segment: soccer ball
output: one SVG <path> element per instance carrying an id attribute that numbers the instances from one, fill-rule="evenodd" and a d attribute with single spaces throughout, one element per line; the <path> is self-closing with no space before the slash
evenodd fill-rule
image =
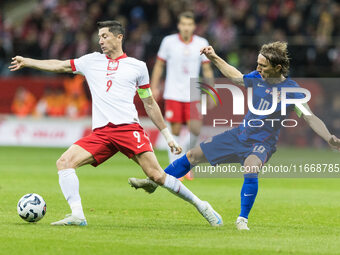
<path id="1" fill-rule="evenodd" d="M 17 205 L 17 211 L 20 217 L 26 221 L 31 222 L 36 222 L 43 218 L 43 217 L 46 213 L 46 204 L 44 200 L 40 195 L 33 193 L 29 194 L 27 194 L 22 197 L 19 201 Z"/>

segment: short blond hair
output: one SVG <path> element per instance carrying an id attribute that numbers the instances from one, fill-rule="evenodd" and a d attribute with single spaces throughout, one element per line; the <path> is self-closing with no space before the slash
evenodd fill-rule
<path id="1" fill-rule="evenodd" d="M 281 72 L 284 76 L 288 76 L 290 62 L 288 54 L 287 46 L 287 42 L 275 41 L 277 42 L 274 42 L 262 45 L 259 54 L 263 55 L 270 63 L 273 67 L 280 65 L 282 66 L 281 71 Z"/>

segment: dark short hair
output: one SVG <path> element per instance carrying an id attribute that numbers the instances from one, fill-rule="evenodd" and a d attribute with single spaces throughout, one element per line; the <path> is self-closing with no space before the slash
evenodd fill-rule
<path id="1" fill-rule="evenodd" d="M 193 20 L 195 23 L 195 17 L 193 12 L 189 11 L 184 11 L 186 12 L 183 12 L 178 15 L 178 23 L 182 17 L 184 18 L 188 18 Z"/>
<path id="2" fill-rule="evenodd" d="M 289 59 L 287 47 L 287 43 L 285 42 L 277 41 L 272 43 L 264 44 L 261 48 L 259 54 L 263 55 L 269 62 L 273 67 L 280 65 L 282 66 L 281 71 L 281 73 L 285 76 L 287 76 L 289 71 L 290 60 Z"/>
<path id="3" fill-rule="evenodd" d="M 121 23 L 119 21 L 114 20 L 110 21 L 101 21 L 97 22 L 97 25 L 98 29 L 104 28 L 106 27 L 110 29 L 108 30 L 116 36 L 120 34 L 122 34 L 124 38 L 125 36 L 125 30 Z"/>

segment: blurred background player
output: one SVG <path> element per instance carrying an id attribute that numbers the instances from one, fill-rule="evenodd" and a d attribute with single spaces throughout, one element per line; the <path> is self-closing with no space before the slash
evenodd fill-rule
<path id="1" fill-rule="evenodd" d="M 19 87 L 16 92 L 14 99 L 11 106 L 11 109 L 14 114 L 19 117 L 24 117 L 30 115 L 34 110 L 35 104 L 36 106 L 36 100 L 33 94 L 29 91 L 23 87 Z"/>
<path id="2" fill-rule="evenodd" d="M 157 59 L 152 72 L 151 81 L 151 88 L 156 101 L 160 96 L 161 90 L 159 86 L 165 66 L 166 66 L 166 74 L 164 92 L 163 96 L 165 100 L 165 117 L 171 126 L 171 131 L 176 141 L 184 146 L 183 151 L 185 152 L 196 145 L 197 139 L 202 125 L 201 118 L 199 111 L 199 102 L 200 98 L 196 86 L 190 88 L 190 78 L 195 78 L 199 77 L 201 65 L 203 77 L 213 79 L 213 72 L 208 59 L 203 55 L 198 54 L 201 47 L 208 46 L 208 41 L 200 36 L 194 35 L 195 27 L 195 18 L 192 12 L 188 11 L 181 13 L 178 17 L 178 22 L 177 26 L 179 33 L 166 36 L 162 41 L 157 55 Z M 188 126 L 190 133 L 180 141 L 181 128 L 183 124 Z M 182 155 L 175 155 L 168 151 L 169 159 L 169 164 L 177 158 Z M 191 170 L 185 177 L 190 180 L 193 178 Z"/>
<path id="3" fill-rule="evenodd" d="M 164 136 L 172 152 L 180 153 L 181 149 L 174 140 L 166 126 L 157 103 L 153 98 L 150 88 L 148 71 L 145 63 L 134 58 L 129 57 L 123 52 L 122 45 L 125 31 L 122 25 L 117 21 L 105 21 L 97 23 L 98 27 L 99 44 L 103 53 L 95 52 L 76 59 L 66 60 L 39 60 L 18 56 L 14 57 L 9 70 L 14 71 L 26 67 L 59 73 L 78 73 L 86 76 L 92 97 L 92 124 L 93 132 L 89 135 L 82 138 L 68 148 L 57 161 L 57 165 L 60 187 L 73 213 L 60 220 L 50 224 L 55 225 L 69 225 L 86 226 L 87 222 L 83 210 L 79 190 L 79 181 L 74 169 L 87 164 L 91 164 L 96 167 L 114 155 L 119 151 L 139 164 L 149 178 L 184 200 L 193 204 L 204 218 L 213 226 L 219 226 L 223 224 L 222 219 L 213 209 L 208 202 L 202 201 L 174 177 L 165 173 L 160 166 L 156 158 L 148 136 L 140 125 L 137 112 L 133 100 L 137 91 L 147 113 L 150 118 Z"/>

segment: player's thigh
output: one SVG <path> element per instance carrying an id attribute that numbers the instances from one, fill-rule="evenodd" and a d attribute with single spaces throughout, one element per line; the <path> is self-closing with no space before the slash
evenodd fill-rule
<path id="1" fill-rule="evenodd" d="M 57 161 L 57 166 L 58 170 L 60 170 L 68 168 L 77 168 L 84 165 L 89 164 L 91 164 L 95 162 L 95 160 L 92 155 L 92 154 L 87 151 L 78 145 L 74 144 L 73 144 L 65 151 Z"/>
<path id="2" fill-rule="evenodd" d="M 187 125 L 188 127 L 190 132 L 197 136 L 200 134 L 201 127 L 202 125 L 202 121 L 200 120 L 189 120 L 187 121 Z"/>
<path id="3" fill-rule="evenodd" d="M 244 147 L 240 142 L 237 137 L 237 129 L 232 129 L 219 134 L 207 139 L 204 142 L 200 143 L 200 147 L 204 155 L 208 161 L 211 165 L 215 165 L 225 163 L 234 163 L 239 162 L 239 156 L 238 156 L 240 149 Z M 246 152 L 248 152 L 250 148 L 246 147 Z"/>
<path id="4" fill-rule="evenodd" d="M 148 152 L 144 152 L 136 155 L 132 159 L 137 162 L 141 167 L 146 175 L 151 179 L 157 183 L 162 185 L 163 183 L 164 185 L 165 176 L 166 176 L 159 163 L 154 153 L 149 151 Z"/>
<path id="5" fill-rule="evenodd" d="M 253 154 L 251 154 L 245 159 L 244 164 L 243 163 L 245 173 L 257 173 L 259 172 L 261 168 L 263 163 L 262 163 L 261 159 L 257 156 Z"/>

